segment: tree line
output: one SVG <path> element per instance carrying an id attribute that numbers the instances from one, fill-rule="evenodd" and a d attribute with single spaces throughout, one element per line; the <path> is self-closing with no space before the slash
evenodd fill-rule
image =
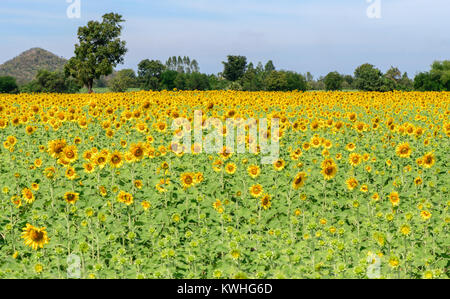
<path id="1" fill-rule="evenodd" d="M 200 72 L 199 62 L 187 56 L 170 56 L 164 64 L 158 60 L 143 59 L 138 65 L 137 73 L 132 69 L 124 69 L 114 73 L 114 68 L 123 61 L 127 51 L 126 44 L 120 37 L 124 20 L 121 15 L 114 13 L 103 14 L 103 21 L 89 21 L 87 25 L 78 28 L 78 37 L 79 43 L 75 45 L 74 56 L 65 64 L 64 71 L 56 72 L 40 70 L 33 81 L 19 87 L 13 77 L 0 77 L 0 93 L 13 93 L 24 92 L 28 93 L 41 92 L 76 93 L 84 86 L 92 93 L 95 86 L 105 85 L 115 92 L 123 92 L 131 88 L 138 88 L 144 90 L 223 90 L 262 91 L 351 90 L 374 91 L 384 92 L 396 90 L 409 91 L 413 90 L 426 91 L 450 91 L 450 60 L 437 61 L 432 64 L 430 71 L 417 74 L 414 79 L 410 79 L 407 73 L 403 73 L 396 67 L 392 67 L 384 74 L 373 65 L 366 63 L 356 68 L 353 75 L 345 75 L 334 71 L 316 79 L 308 72 L 304 74 L 286 70 L 278 70 L 270 59 L 264 66 L 260 61 L 256 66 L 244 56 L 229 55 L 223 63 L 223 71 L 217 74 L 206 74 Z M 105 75 L 110 77 L 105 83 Z"/>

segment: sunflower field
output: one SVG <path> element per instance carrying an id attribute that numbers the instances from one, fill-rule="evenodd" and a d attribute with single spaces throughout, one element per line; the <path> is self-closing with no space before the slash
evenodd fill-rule
<path id="1" fill-rule="evenodd" d="M 80 95 L 78 94 L 0 95 L 0 278 L 67 278 L 75 266 L 76 278 L 428 278 L 449 278 L 450 252 L 449 224 L 450 188 L 449 150 L 450 146 L 450 92 L 398 92 L 380 93 L 358 92 L 293 92 L 177 91 L 143 92 Z M 278 136 L 265 136 L 280 143 L 279 158 L 271 164 L 261 164 L 261 152 L 235 153 L 226 151 L 207 153 L 201 151 L 202 144 L 193 143 L 193 153 L 173 151 L 173 137 L 188 134 L 193 129 L 171 130 L 173 121 L 181 117 L 192 122 L 196 110 L 201 110 L 204 118 L 279 119 L 280 129 Z"/>

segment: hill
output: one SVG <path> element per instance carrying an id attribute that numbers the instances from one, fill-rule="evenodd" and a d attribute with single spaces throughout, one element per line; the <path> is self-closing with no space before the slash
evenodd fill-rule
<path id="1" fill-rule="evenodd" d="M 35 76 L 40 69 L 46 69 L 51 71 L 62 70 L 67 60 L 41 48 L 32 48 L 22 53 L 16 57 L 0 65 L 0 76 L 11 76 L 16 78 L 18 84 L 21 85 L 33 80 Z"/>

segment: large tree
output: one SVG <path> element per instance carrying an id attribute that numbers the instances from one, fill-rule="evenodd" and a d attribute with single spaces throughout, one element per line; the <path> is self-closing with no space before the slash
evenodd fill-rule
<path id="1" fill-rule="evenodd" d="M 391 68 L 383 75 L 382 82 L 381 91 L 389 91 L 398 90 L 400 89 L 399 84 L 399 83 L 402 78 L 402 74 L 398 68 L 396 67 L 391 66 Z"/>
<path id="2" fill-rule="evenodd" d="M 14 77 L 8 76 L 4 76 L 0 77 L 0 93 L 16 93 L 18 90 L 18 86 Z"/>
<path id="3" fill-rule="evenodd" d="M 432 64 L 430 72 L 419 73 L 414 79 L 414 88 L 424 91 L 450 91 L 450 60 L 443 61 L 436 61 Z"/>
<path id="4" fill-rule="evenodd" d="M 161 76 L 165 69 L 165 66 L 158 60 L 152 60 L 146 59 L 141 61 L 138 65 L 138 79 L 141 85 L 141 88 L 145 90 L 160 90 Z"/>
<path id="5" fill-rule="evenodd" d="M 342 85 L 344 81 L 344 77 L 341 75 L 336 71 L 335 71 L 327 74 L 324 79 L 324 83 L 326 88 L 326 90 L 340 90 L 342 89 Z"/>
<path id="6" fill-rule="evenodd" d="M 235 56 L 229 55 L 227 58 L 227 62 L 222 62 L 224 65 L 224 69 L 223 74 L 226 79 L 233 82 L 239 80 L 244 74 L 246 70 L 247 64 L 247 58 L 244 56 Z"/>
<path id="7" fill-rule="evenodd" d="M 372 65 L 367 63 L 356 68 L 354 73 L 355 81 L 355 86 L 359 89 L 365 91 L 380 91 L 383 83 L 382 72 L 378 69 Z"/>
<path id="8" fill-rule="evenodd" d="M 78 34 L 79 44 L 75 44 L 75 56 L 70 59 L 65 67 L 66 74 L 71 75 L 87 87 L 89 92 L 92 92 L 93 83 L 95 79 L 99 79 L 103 75 L 108 75 L 112 73 L 115 66 L 120 63 L 123 63 L 125 53 L 127 52 L 125 45 L 125 41 L 120 40 L 123 19 L 121 15 L 113 13 L 104 14 L 102 22 L 94 21 L 89 21 L 87 25 L 78 29 Z"/>

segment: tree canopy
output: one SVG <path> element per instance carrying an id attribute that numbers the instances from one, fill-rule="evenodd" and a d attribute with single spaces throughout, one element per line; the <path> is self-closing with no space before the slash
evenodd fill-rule
<path id="1" fill-rule="evenodd" d="M 16 83 L 16 79 L 10 76 L 1 76 L 0 79 L 0 93 L 16 93 L 18 90 L 18 86 Z"/>
<path id="2" fill-rule="evenodd" d="M 122 27 L 121 23 L 124 21 L 121 15 L 114 13 L 104 14 L 102 22 L 94 21 L 89 21 L 87 25 L 78 29 L 78 35 L 79 43 L 75 45 L 75 56 L 70 59 L 65 67 L 66 74 L 71 75 L 88 88 L 89 92 L 92 92 L 93 83 L 95 79 L 99 79 L 103 75 L 108 75 L 112 73 L 115 66 L 120 63 L 123 63 L 124 56 L 127 51 L 125 46 L 126 42 L 119 39 L 122 31 Z"/>
<path id="3" fill-rule="evenodd" d="M 239 80 L 244 74 L 246 70 L 247 64 L 247 58 L 244 56 L 235 56 L 229 55 L 227 58 L 227 62 L 222 62 L 224 66 L 223 74 L 226 79 L 233 82 Z"/>

